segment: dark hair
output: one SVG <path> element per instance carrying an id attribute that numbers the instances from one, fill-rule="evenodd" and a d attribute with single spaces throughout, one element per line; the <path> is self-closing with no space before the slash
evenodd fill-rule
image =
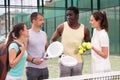
<path id="1" fill-rule="evenodd" d="M 72 7 L 67 8 L 67 10 L 72 10 L 75 14 L 79 14 L 79 11 L 77 7 L 72 6 Z"/>
<path id="2" fill-rule="evenodd" d="M 33 12 L 30 17 L 31 19 L 31 24 L 33 20 L 36 20 L 38 15 L 44 16 L 40 13 L 38 12 Z"/>
<path id="3" fill-rule="evenodd" d="M 7 48 L 11 42 L 15 39 L 20 37 L 20 30 L 24 30 L 24 25 L 26 24 L 22 23 L 18 23 L 20 24 L 16 24 L 15 27 L 14 25 L 12 31 L 9 33 L 7 37 L 8 37 L 7 44 Z"/>
<path id="4" fill-rule="evenodd" d="M 100 23 L 101 29 L 105 29 L 108 33 L 108 23 L 105 11 L 101 12 L 102 11 L 99 11 L 95 12 L 92 14 L 96 21 L 98 21 L 99 19 Z"/>

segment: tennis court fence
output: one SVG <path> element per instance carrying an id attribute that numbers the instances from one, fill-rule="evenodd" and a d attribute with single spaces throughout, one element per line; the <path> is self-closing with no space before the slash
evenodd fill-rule
<path id="1" fill-rule="evenodd" d="M 66 77 L 59 78 L 47 79 L 48 80 L 120 80 L 120 71 L 112 71 L 110 72 L 102 73 L 90 74 L 86 74 L 78 76 Z"/>

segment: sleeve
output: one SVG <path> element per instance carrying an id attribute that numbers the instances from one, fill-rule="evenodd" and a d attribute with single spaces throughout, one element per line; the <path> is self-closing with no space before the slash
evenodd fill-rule
<path id="1" fill-rule="evenodd" d="M 18 54 L 19 49 L 18 45 L 15 43 L 11 43 L 8 48 L 8 51 L 12 50 L 10 49 L 15 49 L 15 50 Z"/>
<path id="2" fill-rule="evenodd" d="M 102 33 L 100 36 L 100 43 L 101 47 L 109 47 L 109 38 L 107 33 Z"/>

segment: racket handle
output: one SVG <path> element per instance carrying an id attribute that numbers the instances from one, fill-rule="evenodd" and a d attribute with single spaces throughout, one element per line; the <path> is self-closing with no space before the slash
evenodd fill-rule
<path id="1" fill-rule="evenodd" d="M 46 52 L 43 57 L 48 57 L 48 56 L 47 52 Z"/>
<path id="2" fill-rule="evenodd" d="M 65 55 L 63 54 L 59 56 L 61 57 L 59 58 L 65 57 Z"/>

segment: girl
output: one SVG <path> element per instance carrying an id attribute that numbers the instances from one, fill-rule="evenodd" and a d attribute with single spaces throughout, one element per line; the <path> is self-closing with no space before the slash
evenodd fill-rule
<path id="1" fill-rule="evenodd" d="M 27 56 L 27 53 L 25 49 L 25 44 L 27 40 L 28 36 L 28 31 L 26 25 L 23 23 L 18 23 L 20 24 L 16 24 L 13 28 L 13 29 L 9 34 L 8 39 L 6 44 L 7 44 L 9 55 L 9 64 L 10 68 L 11 68 L 7 74 L 6 79 L 7 80 L 22 80 L 23 73 L 26 60 Z M 21 46 L 20 48 L 18 45 L 18 44 Z M 13 42 L 15 41 L 16 43 Z M 19 51 L 21 52 L 18 52 Z"/>
<path id="2" fill-rule="evenodd" d="M 107 72 L 111 70 L 111 67 L 109 57 L 109 44 L 108 29 L 108 22 L 106 17 L 106 13 L 104 12 L 96 11 L 98 12 L 95 12 L 91 15 L 90 20 L 90 25 L 94 28 L 93 33 L 92 40 L 91 38 L 92 47 L 91 54 L 92 52 L 91 56 L 92 56 L 91 72 L 92 73 L 94 73 Z"/>

